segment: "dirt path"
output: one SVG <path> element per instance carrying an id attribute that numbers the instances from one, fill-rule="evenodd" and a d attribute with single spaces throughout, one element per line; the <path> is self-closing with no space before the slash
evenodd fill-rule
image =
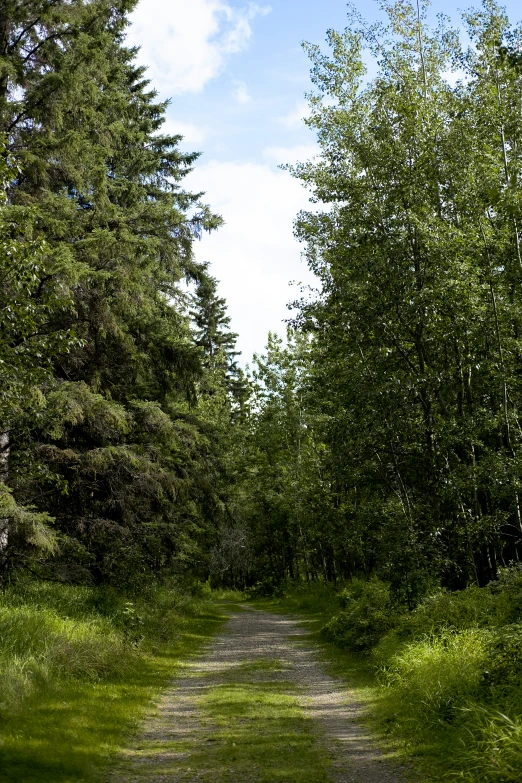
<path id="1" fill-rule="evenodd" d="M 389 766 L 358 721 L 362 711 L 341 683 L 326 674 L 316 655 L 307 633 L 293 619 L 245 607 L 243 611 L 233 615 L 205 654 L 187 666 L 185 672 L 164 695 L 156 714 L 149 719 L 136 747 L 128 750 L 110 783 L 313 783 L 404 783 L 400 769 Z"/>

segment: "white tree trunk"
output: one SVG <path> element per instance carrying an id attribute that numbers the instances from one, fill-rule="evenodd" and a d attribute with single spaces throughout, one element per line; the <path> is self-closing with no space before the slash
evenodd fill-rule
<path id="1" fill-rule="evenodd" d="M 0 432 L 0 482 L 7 483 L 9 470 L 9 458 L 10 448 L 8 431 Z M 8 530 L 8 519 L 0 519 L 0 551 L 7 549 L 9 533 Z"/>

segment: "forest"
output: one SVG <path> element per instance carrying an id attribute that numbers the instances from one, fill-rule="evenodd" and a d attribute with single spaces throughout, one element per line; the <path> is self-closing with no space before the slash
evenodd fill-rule
<path id="1" fill-rule="evenodd" d="M 339 670 L 357 666 L 375 691 L 374 731 L 423 771 L 419 780 L 522 781 L 522 32 L 494 0 L 463 13 L 457 29 L 442 15 L 434 28 L 424 22 L 425 3 L 384 2 L 388 24 L 369 24 L 351 8 L 344 32 L 327 31 L 327 48 L 304 43 L 311 67 L 308 126 L 317 136 L 319 156 L 285 167 L 309 192 L 310 208 L 296 216 L 294 230 L 317 286 L 302 290 L 284 334 L 269 333 L 265 350 L 245 365 L 212 265 L 197 260 L 195 249 L 204 232 L 219 231 L 224 218 L 183 183 L 200 156 L 180 151 L 181 137 L 163 132 L 166 109 L 125 37 L 136 0 L 0 0 L 0 780 L 9 783 L 101 781 L 107 753 L 54 768 L 52 744 L 65 725 L 38 712 L 53 700 L 90 701 L 91 743 L 116 747 L 146 703 L 168 683 L 167 649 L 186 656 L 220 627 L 225 598 L 306 616 Z M 94 701 L 126 681 L 131 682 L 110 734 L 96 721 Z M 328 779 L 295 775 L 259 779 L 311 783 Z M 37 744 L 28 755 L 28 716 L 32 713 Z M 377 75 L 368 75 L 368 56 L 377 64 Z"/>

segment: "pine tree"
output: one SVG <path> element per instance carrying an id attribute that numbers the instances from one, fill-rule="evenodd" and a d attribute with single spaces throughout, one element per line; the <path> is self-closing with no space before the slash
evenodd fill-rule
<path id="1" fill-rule="evenodd" d="M 208 264 L 205 264 L 191 300 L 192 308 L 190 314 L 194 324 L 196 344 L 202 348 L 204 357 L 204 364 L 209 369 L 220 369 L 228 374 L 235 373 L 237 369 L 236 357 L 240 355 L 235 349 L 238 335 L 229 330 L 231 318 L 227 314 L 227 304 L 225 299 L 218 296 L 218 281 L 208 274 Z"/>
<path id="2" fill-rule="evenodd" d="M 28 205 L 33 207 L 36 227 L 53 257 L 63 261 L 49 273 L 55 287 L 72 279 L 73 306 L 66 311 L 49 313 L 49 328 L 75 335 L 75 344 L 54 352 L 53 381 L 45 385 L 45 409 L 30 434 L 23 427 L 13 434 L 11 473 L 17 497 L 52 512 L 61 535 L 61 557 L 48 566 L 61 569 L 62 576 L 126 581 L 195 552 L 215 507 L 214 490 L 206 478 L 213 473 L 215 457 L 204 426 L 190 410 L 202 370 L 179 289 L 180 279 L 201 276 L 192 256 L 192 239 L 220 223 L 196 197 L 182 190 L 180 184 L 196 157 L 178 152 L 179 137 L 160 135 L 166 106 L 158 101 L 123 41 L 128 14 L 135 2 L 102 0 L 65 2 L 30 1 L 23 4 L 2 3 L 3 38 L 0 124 L 9 131 L 9 143 L 20 159 L 22 169 L 9 188 L 9 213 Z M 40 464 L 40 471 L 28 470 L 27 454 Z"/>

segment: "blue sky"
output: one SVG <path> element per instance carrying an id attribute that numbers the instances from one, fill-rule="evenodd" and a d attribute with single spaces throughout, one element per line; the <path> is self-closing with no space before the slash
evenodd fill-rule
<path id="1" fill-rule="evenodd" d="M 197 244 L 197 258 L 211 262 L 212 273 L 221 281 L 220 293 L 227 298 L 233 329 L 240 334 L 238 343 L 245 363 L 250 361 L 253 352 L 262 352 L 269 329 L 283 334 L 289 313 L 286 305 L 299 291 L 288 284 L 291 280 L 313 285 L 313 279 L 300 258 L 300 248 L 292 234 L 292 222 L 299 209 L 308 207 L 307 194 L 297 182 L 277 165 L 313 156 L 316 140 L 300 119 L 306 114 L 305 92 L 310 89 L 309 64 L 300 44 L 303 40 L 323 44 L 327 28 L 342 29 L 346 26 L 346 3 L 342 0 L 191 0 L 142 0 L 133 15 L 128 40 L 142 47 L 138 59 L 149 67 L 149 76 L 162 97 L 172 99 L 168 111 L 168 130 L 184 134 L 183 148 L 204 153 L 185 182 L 188 188 L 206 191 L 205 201 L 224 217 L 226 226 Z M 447 13 L 458 23 L 458 7 L 466 8 L 476 3 L 457 4 L 444 0 L 432 3 L 428 13 L 433 18 L 437 12 Z M 355 0 L 355 6 L 370 21 L 381 15 L 375 0 Z M 504 4 L 513 22 L 522 19 L 521 0 L 510 0 Z"/>

